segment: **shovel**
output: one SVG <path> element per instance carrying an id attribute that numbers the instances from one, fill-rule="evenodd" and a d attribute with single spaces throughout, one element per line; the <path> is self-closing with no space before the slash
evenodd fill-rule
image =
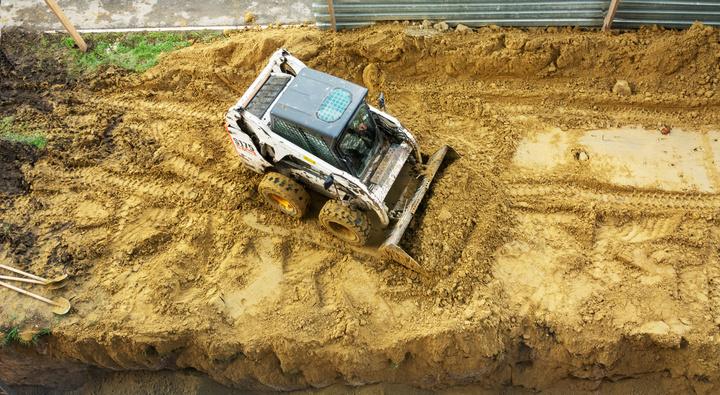
<path id="1" fill-rule="evenodd" d="M 62 283 L 62 285 L 54 286 L 53 289 L 60 288 L 65 285 L 66 280 L 68 276 L 64 274 L 51 279 L 47 279 L 37 276 L 31 274 L 11 267 L 0 264 L 0 268 L 1 268 L 23 275 L 38 281 L 40 281 L 39 284 L 47 285 L 48 286 L 52 284 L 57 284 Z"/>
<path id="2" fill-rule="evenodd" d="M 39 300 L 54 306 L 53 313 L 60 315 L 66 314 L 70 310 L 71 306 L 70 302 L 66 299 L 61 297 L 56 298 L 55 300 L 51 300 L 32 293 L 28 291 L 21 289 L 0 281 L 0 285 L 16 291 Z"/>
<path id="3" fill-rule="evenodd" d="M 61 288 L 65 286 L 67 282 L 66 276 L 60 276 L 52 281 L 43 281 L 32 279 L 7 276 L 0 275 L 0 280 L 14 281 L 30 283 L 44 285 L 49 289 L 57 289 Z"/>

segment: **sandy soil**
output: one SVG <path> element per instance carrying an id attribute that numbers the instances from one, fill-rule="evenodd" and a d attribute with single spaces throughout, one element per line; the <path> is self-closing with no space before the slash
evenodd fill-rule
<path id="1" fill-rule="evenodd" d="M 10 346 L 0 351 L 9 384 L 72 385 L 78 381 L 69 374 L 53 381 L 31 372 L 45 360 L 61 366 L 94 366 L 116 370 L 195 369 L 226 385 L 247 389 L 294 389 L 342 384 L 397 383 L 432 389 L 471 384 L 494 389 L 510 385 L 536 390 L 558 388 L 589 391 L 634 378 L 669 392 L 716 392 L 720 376 L 720 276 L 719 245 L 720 176 L 715 155 L 720 155 L 720 30 L 698 24 L 686 31 L 652 29 L 608 34 L 574 29 L 518 29 L 484 28 L 472 33 L 445 33 L 397 23 L 335 34 L 303 28 L 244 31 L 218 42 L 194 45 L 170 55 L 140 76 L 109 68 L 77 81 L 34 73 L 39 65 L 24 63 L 2 77 L 2 116 L 17 115 L 48 132 L 49 145 L 35 155 L 13 145 L 2 143 L 3 169 L 12 167 L 13 176 L 2 176 L 0 262 L 47 276 L 65 272 L 72 278 L 61 291 L 34 290 L 45 295 L 71 298 L 73 311 L 57 321 L 46 304 L 1 289 L 0 323 L 6 331 L 19 323 L 27 333 L 50 325 L 53 331 L 32 347 Z M 423 282 L 377 253 L 378 239 L 363 249 L 349 248 L 326 234 L 314 218 L 324 200 L 315 198 L 309 218 L 294 220 L 272 211 L 255 191 L 261 177 L 242 167 L 223 129 L 223 116 L 280 46 L 312 67 L 369 87 L 371 103 L 384 91 L 389 109 L 417 136 L 426 155 L 448 143 L 462 156 L 442 170 L 402 243 L 434 276 L 433 282 Z M 612 92 L 617 80 L 628 81 L 632 93 L 625 96 Z"/>

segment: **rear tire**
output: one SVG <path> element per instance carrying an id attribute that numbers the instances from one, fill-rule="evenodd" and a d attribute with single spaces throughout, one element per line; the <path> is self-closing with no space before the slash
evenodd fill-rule
<path id="1" fill-rule="evenodd" d="M 341 201 L 335 200 L 329 200 L 324 205 L 319 215 L 319 219 L 324 228 L 340 239 L 350 244 L 357 246 L 362 246 L 367 242 L 372 230 L 371 224 L 367 216 L 361 211 L 355 208 L 342 205 Z"/>
<path id="2" fill-rule="evenodd" d="M 302 217 L 306 213 L 310 198 L 308 194 L 302 186 L 290 178 L 279 173 L 272 172 L 266 174 L 260 183 L 258 189 L 261 194 L 270 205 L 288 215 L 298 218 Z"/>

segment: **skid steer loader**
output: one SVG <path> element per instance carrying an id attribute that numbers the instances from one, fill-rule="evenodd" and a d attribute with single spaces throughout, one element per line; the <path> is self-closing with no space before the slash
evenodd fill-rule
<path id="1" fill-rule="evenodd" d="M 391 227 L 380 249 L 387 257 L 427 277 L 427 271 L 404 251 L 398 244 L 447 153 L 456 154 L 449 146 L 443 146 L 423 165 L 417 141 L 397 119 L 365 102 L 369 89 L 309 68 L 282 48 L 272 55 L 268 64 L 250 87 L 226 115 L 226 129 L 244 166 L 264 175 L 258 190 L 271 206 L 294 217 L 301 217 L 306 213 L 310 198 L 304 187 L 309 187 L 330 198 L 319 213 L 319 221 L 326 230 L 348 243 L 358 246 L 364 245 L 373 230 L 367 213 L 374 212 L 383 228 Z"/>

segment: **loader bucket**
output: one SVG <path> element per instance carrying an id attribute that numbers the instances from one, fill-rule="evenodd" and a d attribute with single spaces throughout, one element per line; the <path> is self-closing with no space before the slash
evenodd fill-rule
<path id="1" fill-rule="evenodd" d="M 448 156 L 455 159 L 458 155 L 450 146 L 442 146 L 430 159 L 427 163 L 424 174 L 418 187 L 406 208 L 392 229 L 388 237 L 379 249 L 386 257 L 422 275 L 427 278 L 431 278 L 430 274 L 414 259 L 401 248 L 398 244 L 410 223 L 416 211 L 427 191 L 444 159 Z"/>

